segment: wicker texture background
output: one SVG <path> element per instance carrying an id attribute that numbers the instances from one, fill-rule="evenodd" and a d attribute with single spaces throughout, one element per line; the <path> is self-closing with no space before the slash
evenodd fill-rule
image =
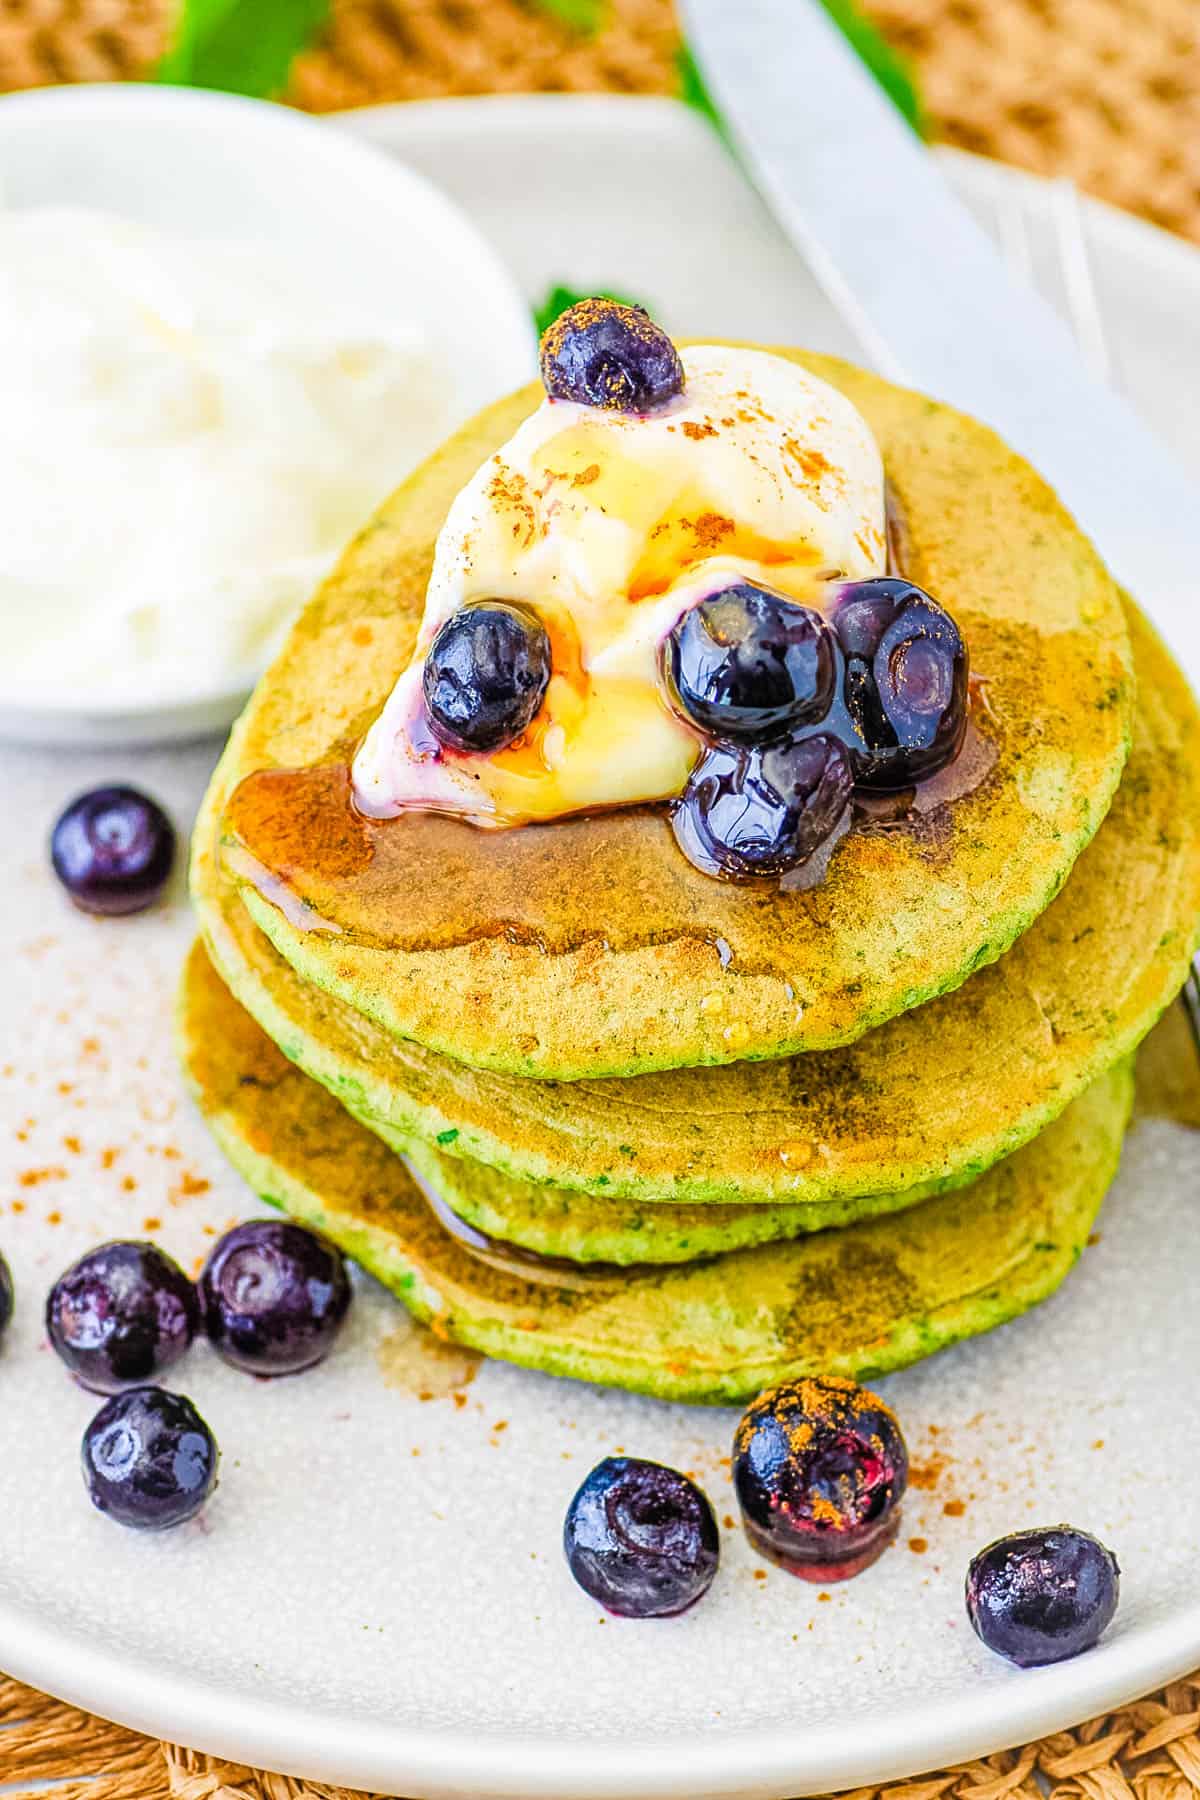
<path id="1" fill-rule="evenodd" d="M 933 133 L 973 150 L 1043 172 L 1068 175 L 1086 189 L 1200 242 L 1200 0 L 862 0 L 875 20 L 915 69 Z M 335 0 L 324 40 L 298 61 L 287 98 L 317 112 L 377 101 L 502 91 L 674 91 L 678 34 L 671 0 L 608 0 L 608 24 L 593 37 L 581 36 L 529 0 Z M 0 90 L 62 81 L 124 78 L 150 69 L 165 43 L 172 0 L 0 0 Z"/>
<path id="2" fill-rule="evenodd" d="M 1042 1800 L 1044 1791 L 1051 1800 L 1194 1800 L 1200 1789 L 1200 1676 L 1066 1733 L 1056 1734 L 1029 1746 L 885 1789 L 859 1789 L 845 1800 Z M 20 1776 L 31 1783 L 68 1775 L 76 1779 L 53 1791 L 56 1800 L 363 1800 L 343 1790 L 291 1780 L 161 1745 L 97 1721 L 0 1677 L 0 1728 L 0 1772 L 0 1778 Z M 6 1800 L 36 1800 L 34 1789 Z"/>
<path id="3" fill-rule="evenodd" d="M 1079 181 L 1081 187 L 1200 241 L 1200 0 L 866 0 L 867 9 L 914 67 L 933 133 L 969 149 Z M 610 0 L 609 24 L 593 38 L 579 36 L 526 0 L 335 0 L 325 37 L 295 67 L 288 99 L 315 112 L 388 100 L 507 91 L 675 92 L 678 33 L 671 0 Z M 1053 1800 L 1200 1800 L 1200 1680 L 1199 1675 L 1114 1714 L 1016 1751 L 883 1790 L 860 1790 L 857 1800 L 1040 1800 L 1039 1776 Z M 341 1791 L 299 1783 L 155 1743 L 77 1712 L 0 1676 L 0 1783 L 61 1781 L 56 1800 L 347 1800 Z M 167 40 L 169 0 L 0 0 L 0 89 L 134 77 L 149 72 Z"/>
<path id="4" fill-rule="evenodd" d="M 867 10 L 913 66 L 936 134 L 960 146 L 1047 174 L 1068 175 L 1085 189 L 1200 241 L 1200 3 L 1196 0 L 867 0 Z"/>

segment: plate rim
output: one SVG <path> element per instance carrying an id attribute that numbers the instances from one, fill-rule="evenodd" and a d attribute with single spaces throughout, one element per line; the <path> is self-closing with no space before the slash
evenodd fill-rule
<path id="1" fill-rule="evenodd" d="M 538 92 L 525 94 L 488 94 L 378 103 L 334 111 L 321 116 L 340 129 L 398 153 L 389 141 L 392 125 L 403 119 L 401 134 L 415 140 L 426 132 L 436 135 L 450 118 L 461 135 L 489 136 L 498 130 L 517 133 L 544 121 L 547 130 L 567 119 L 624 130 L 637 118 L 660 129 L 690 131 L 698 138 L 707 138 L 713 129 L 693 107 L 670 95 Z M 1194 244 L 1140 216 L 1088 192 L 1078 190 L 1084 213 L 1103 233 L 1120 241 L 1125 253 L 1158 258 L 1178 276 L 1200 284 L 1200 244 Z M 978 183 L 981 189 L 1040 191 L 1052 184 L 1052 178 L 951 145 L 934 145 L 932 153 L 969 183 Z"/>
<path id="2" fill-rule="evenodd" d="M 269 1700 L 207 1680 L 190 1683 L 126 1655 L 68 1639 L 65 1661 L 62 1641 L 38 1614 L 0 1599 L 0 1666 L 16 1678 L 68 1702 L 150 1736 L 280 1774 L 381 1793 L 408 1791 L 424 1800 L 461 1800 L 465 1794 L 497 1800 L 690 1800 L 701 1794 L 733 1800 L 767 1800 L 878 1785 L 997 1753 L 1115 1709 L 1192 1671 L 1200 1642 L 1200 1604 L 1129 1638 L 1121 1634 L 1076 1659 L 1038 1669 L 1001 1671 L 978 1691 L 986 1699 L 987 1727 L 938 1698 L 915 1710 L 907 1705 L 835 1725 L 805 1726 L 800 1734 L 763 1726 L 676 1737 L 579 1740 L 559 1743 L 527 1736 L 440 1730 L 340 1719 L 336 1713 Z"/>
<path id="3" fill-rule="evenodd" d="M 365 1722 L 257 1696 L 216 1681 L 188 1679 L 186 1672 L 62 1632 L 60 1615 L 47 1619 L 26 1603 L 0 1594 L 0 1665 L 17 1678 L 139 1731 L 284 1774 L 384 1792 L 400 1789 L 438 1800 L 469 1794 L 513 1800 L 691 1800 L 699 1793 L 755 1800 L 881 1783 L 1011 1747 L 1120 1705 L 1189 1671 L 1200 1657 L 1200 1601 L 1144 1628 L 1135 1623 L 1080 1659 L 1038 1671 L 997 1671 L 978 1683 L 978 1704 L 947 1709 L 945 1699 L 866 1713 L 848 1725 L 722 1729 L 696 1736 L 555 1741 L 524 1735 L 422 1729 L 400 1722 Z M 331 116 L 335 123 L 369 138 L 383 115 L 402 115 L 413 136 L 454 125 L 485 137 L 499 128 L 524 131 L 570 106 L 575 119 L 586 108 L 595 128 L 608 120 L 624 129 L 639 115 L 649 128 L 707 133 L 707 125 L 676 100 L 627 96 L 531 95 L 406 102 Z M 1107 228 L 1133 234 L 1132 245 L 1186 265 L 1193 279 L 1200 275 L 1200 254 L 1162 230 L 1091 199 Z M 1041 184 L 1042 177 L 983 163 L 984 180 Z M 946 156 L 978 168 L 982 159 L 951 150 Z"/>

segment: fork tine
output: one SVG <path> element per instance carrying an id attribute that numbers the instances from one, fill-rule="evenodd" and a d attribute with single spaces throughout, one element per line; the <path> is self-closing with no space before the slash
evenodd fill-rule
<path id="1" fill-rule="evenodd" d="M 1111 378 L 1111 362 L 1092 267 L 1079 191 L 1072 181 L 1063 177 L 1050 183 L 1051 210 L 1063 289 L 1073 331 L 1081 351 L 1093 374 L 1106 383 Z"/>
<path id="2" fill-rule="evenodd" d="M 1004 258 L 1013 272 L 1050 298 L 1071 329 L 1087 366 L 1096 378 L 1108 384 L 1113 372 L 1099 296 L 1094 279 L 1084 212 L 1078 187 L 1066 178 L 1042 183 L 1035 193 L 1023 181 L 993 197 L 992 208 L 996 223 L 995 234 Z M 1034 241 L 1048 234 L 1053 257 L 1036 257 Z"/>
<path id="3" fill-rule="evenodd" d="M 1192 962 L 1183 990 L 1182 997 L 1191 1027 L 1198 1055 L 1200 1055 L 1200 956 L 1196 956 Z"/>
<path id="4" fill-rule="evenodd" d="M 1010 268 L 1031 286 L 1035 286 L 1034 263 L 1029 226 L 1023 194 L 1018 190 L 1004 193 L 996 199 L 995 210 L 1001 250 Z"/>

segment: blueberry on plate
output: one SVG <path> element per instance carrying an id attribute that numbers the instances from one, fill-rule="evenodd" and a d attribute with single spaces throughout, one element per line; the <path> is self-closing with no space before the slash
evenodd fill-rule
<path id="1" fill-rule="evenodd" d="M 990 1650 L 1023 1668 L 1065 1660 L 1093 1647 L 1113 1618 L 1119 1598 L 1119 1566 L 1115 1555 L 1089 1533 L 1064 1525 L 1014 1533 L 989 1545 L 972 1559 L 966 1579 L 966 1607 L 973 1629 Z"/>
<path id="2" fill-rule="evenodd" d="M 967 723 L 968 663 L 966 648 L 956 623 L 942 607 L 920 588 L 897 578 L 879 578 L 845 585 L 829 613 L 844 656 L 842 699 L 845 716 L 844 735 L 859 784 L 878 791 L 897 791 L 927 778 L 952 761 L 961 747 Z"/>
<path id="3" fill-rule="evenodd" d="M 323 1359 L 331 1348 L 349 1308 L 352 1292 L 342 1253 L 322 1235 L 287 1220 L 255 1219 L 234 1228 L 216 1243 L 199 1278 L 205 1326 L 213 1346 L 225 1361 L 259 1376 L 280 1376 L 301 1372 Z"/>
<path id="4" fill-rule="evenodd" d="M 551 399 L 572 401 L 588 406 L 634 413 L 649 413 L 683 393 L 684 370 L 672 340 L 643 308 L 598 297 L 578 301 L 549 326 L 541 341 L 540 366 L 546 393 Z"/>
<path id="5" fill-rule="evenodd" d="M 702 755 L 671 815 L 678 846 L 698 868 L 735 880 L 774 878 L 805 863 L 830 840 L 847 818 L 853 780 L 848 755 L 834 737 L 820 735 L 762 746 L 715 744 Z"/>
<path id="6" fill-rule="evenodd" d="M 704 1493 L 686 1475 L 657 1463 L 625 1457 L 609 1457 L 594 1467 L 572 1499 L 564 1523 L 563 1547 L 572 1574 L 581 1587 L 611 1613 L 640 1618 L 674 1615 L 693 1605 L 710 1587 L 719 1561 L 719 1534 L 712 1508 Z"/>
<path id="7" fill-rule="evenodd" d="M 661 677 L 674 705 L 689 721 L 714 738 L 759 741 L 780 736 L 825 718 L 834 697 L 839 659 L 837 639 L 820 613 L 752 581 L 740 581 L 708 597 L 687 611 L 665 639 L 660 654 Z"/>
<path id="8" fill-rule="evenodd" d="M 430 646 L 423 673 L 424 699 L 432 730 L 441 743 L 462 751 L 484 753 L 506 748 L 526 730 L 540 708 L 552 670 L 549 637 L 537 617 L 522 608 L 494 600 L 465 606 L 442 625 Z"/>
<path id="9" fill-rule="evenodd" d="M 79 796 L 61 813 L 50 838 L 53 869 L 72 900 L 83 910 L 101 915 L 121 915 L 143 910 L 158 898 L 167 883 L 174 862 L 176 842 L 174 828 L 161 807 L 152 799 L 133 788 L 116 786 L 96 789 Z"/>
<path id="10" fill-rule="evenodd" d="M 51 1346 L 82 1386 L 98 1393 L 114 1393 L 133 1385 L 142 1385 L 167 1369 L 186 1352 L 200 1326 L 200 1308 L 194 1285 L 172 1259 L 151 1243 L 115 1241 L 98 1246 L 70 1267 L 53 1285 L 46 1306 L 46 1327 Z"/>
<path id="11" fill-rule="evenodd" d="M 742 1415 L 734 1438 L 733 1477 L 748 1540 L 760 1553 L 807 1580 L 825 1583 L 850 1578 L 875 1561 L 895 1535 L 908 1476 L 907 1448 L 895 1415 L 879 1398 L 850 1381 L 831 1377 L 805 1377 L 783 1382 L 761 1394 Z"/>
<path id="12" fill-rule="evenodd" d="M 10 1268 L 4 1256 L 0 1252 L 0 1335 L 2 1335 L 11 1319 L 14 1305 L 14 1287 Z"/>
<path id="13" fill-rule="evenodd" d="M 189 1399 L 154 1386 L 142 1386 L 117 1395 L 104 1404 L 84 1432 L 82 1447 L 83 1477 L 94 1506 L 118 1523 L 133 1529 L 151 1531 L 167 1529 L 189 1520 L 201 1509 L 216 1485 L 219 1455 L 214 1436 Z"/>

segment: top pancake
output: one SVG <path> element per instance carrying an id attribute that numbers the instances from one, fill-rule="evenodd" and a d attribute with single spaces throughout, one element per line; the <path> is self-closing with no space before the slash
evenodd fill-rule
<path id="1" fill-rule="evenodd" d="M 824 882 L 806 893 L 731 886 L 696 871 L 677 851 L 663 813 L 629 810 L 497 834 L 425 813 L 387 823 L 370 842 L 338 800 L 345 788 L 337 766 L 385 699 L 413 646 L 437 531 L 455 493 L 539 400 L 533 387 L 495 405 L 457 435 L 384 506 L 307 609 L 232 735 L 209 801 L 232 841 L 230 800 L 244 776 L 325 765 L 323 774 L 269 781 L 239 817 L 243 842 L 271 872 L 243 889 L 251 913 L 303 979 L 338 996 L 389 1031 L 478 1067 L 561 1080 L 783 1056 L 848 1043 L 887 1019 L 955 986 L 1003 952 L 1052 899 L 1107 811 L 1128 750 L 1133 688 L 1129 645 L 1117 593 L 1099 560 L 1041 479 L 990 431 L 962 415 L 832 359 L 781 350 L 839 388 L 863 411 L 879 441 L 907 534 L 904 572 L 946 604 L 965 635 L 977 684 L 973 713 L 979 755 L 993 764 L 980 786 L 911 824 L 851 833 L 836 849 Z"/>

